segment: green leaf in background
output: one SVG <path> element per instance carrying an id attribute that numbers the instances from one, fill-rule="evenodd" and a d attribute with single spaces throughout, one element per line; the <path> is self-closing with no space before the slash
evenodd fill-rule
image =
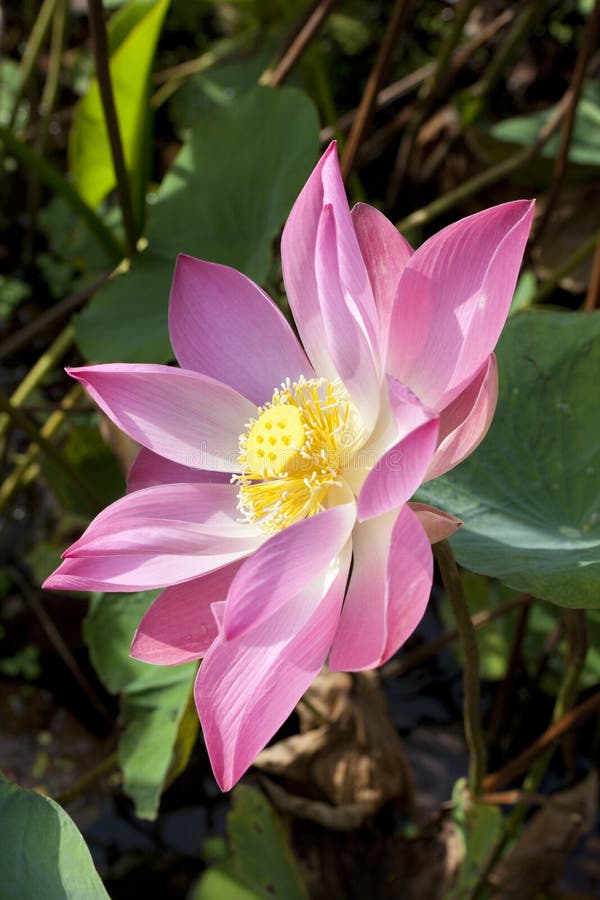
<path id="1" fill-rule="evenodd" d="M 172 357 L 168 335 L 167 317 L 169 292 L 173 274 L 174 260 L 168 261 L 149 250 L 137 257 L 130 272 L 116 276 L 96 294 L 88 307 L 74 318 L 76 337 L 80 348 L 87 358 L 96 362 L 125 361 L 165 362 Z"/>
<path id="2" fill-rule="evenodd" d="M 600 85 L 589 80 L 583 87 L 575 118 L 573 135 L 569 148 L 569 161 L 583 166 L 600 166 Z M 521 116 L 507 119 L 494 124 L 489 131 L 490 136 L 499 141 L 521 146 L 531 146 L 540 130 L 555 111 L 555 107 Z M 547 158 L 554 158 L 557 154 L 560 142 L 560 134 L 556 133 L 544 146 L 540 154 Z"/>
<path id="3" fill-rule="evenodd" d="M 169 667 L 152 666 L 129 658 L 129 649 L 135 630 L 156 592 L 145 593 L 96 595 L 84 626 L 84 634 L 95 670 L 109 692 L 121 695 L 123 730 L 119 745 L 119 758 L 124 778 L 124 789 L 134 802 L 137 815 L 142 818 L 155 818 L 163 788 L 174 761 L 181 772 L 181 753 L 176 747 L 183 718 L 193 684 L 196 668 L 194 663 Z"/>
<path id="4" fill-rule="evenodd" d="M 313 104 L 304 94 L 293 88 L 275 89 L 260 86 L 228 106 L 208 113 L 193 129 L 159 189 L 157 201 L 151 211 L 148 233 L 149 249 L 133 262 L 130 273 L 113 278 L 75 320 L 78 343 L 87 358 L 96 361 L 131 361 L 164 362 L 172 358 L 167 329 L 168 292 L 177 254 L 181 252 L 235 267 L 259 283 L 266 278 L 272 259 L 272 244 L 315 161 L 318 149 L 318 120 Z"/>
<path id="5" fill-rule="evenodd" d="M 264 795 L 258 790 L 242 785 L 234 790 L 234 807 L 228 816 L 228 827 L 230 843 L 230 853 L 225 860 L 205 873 L 192 894 L 191 900 L 251 900 L 268 897 L 277 900 L 307 900 L 308 894 L 288 841 L 284 827 L 273 808 Z"/>
<path id="6" fill-rule="evenodd" d="M 110 57 L 110 71 L 125 160 L 130 177 L 134 208 L 138 224 L 142 221 L 145 202 L 147 167 L 147 156 L 149 151 L 148 128 L 149 105 L 148 100 L 149 77 L 154 53 L 169 0 L 157 0 L 151 5 L 145 0 L 136 0 L 133 4 L 117 13 L 109 30 L 109 40 L 116 48 Z M 115 177 L 98 84 L 94 77 L 86 95 L 77 106 L 69 139 L 69 164 L 74 186 L 89 206 L 95 209 L 115 185 Z"/>
<path id="7" fill-rule="evenodd" d="M 24 790 L 7 780 L 0 773 L 0 820 L 2 824 L 0 844 L 0 900 L 97 900 L 109 900 L 85 843 L 76 826 L 64 810 L 55 802 L 32 791 Z"/>
<path id="8" fill-rule="evenodd" d="M 459 563 L 474 571 L 496 577 L 511 587 L 564 606 L 593 608 L 600 607 L 600 404 L 597 386 L 600 367 L 600 314 L 543 312 L 523 312 L 509 321 L 497 348 L 500 376 L 499 404 L 490 432 L 475 453 L 453 471 L 425 485 L 417 496 L 463 519 L 464 525 L 451 540 Z"/>
<path id="9" fill-rule="evenodd" d="M 77 471 L 84 481 L 91 486 L 100 503 L 94 506 L 87 495 L 78 489 L 78 485 L 60 468 L 49 458 L 44 459 L 43 464 L 44 475 L 60 501 L 63 508 L 77 514 L 94 516 L 105 506 L 122 496 L 125 490 L 124 479 L 114 455 L 103 440 L 96 425 L 75 425 L 69 430 L 66 442 L 63 446 L 63 456 L 69 462 L 71 469 Z"/>
<path id="10" fill-rule="evenodd" d="M 177 129 L 191 128 L 212 109 L 234 103 L 243 95 L 254 89 L 261 75 L 272 60 L 278 45 L 273 39 L 260 45 L 254 52 L 248 52 L 251 39 L 256 42 L 256 36 L 252 35 L 237 41 L 241 46 L 235 46 L 230 39 L 221 41 L 223 46 L 229 49 L 229 57 L 235 53 L 238 58 L 227 59 L 210 67 L 205 71 L 196 73 L 187 78 L 171 99 L 169 106 L 169 114 Z M 218 44 L 212 52 L 220 52 Z"/>

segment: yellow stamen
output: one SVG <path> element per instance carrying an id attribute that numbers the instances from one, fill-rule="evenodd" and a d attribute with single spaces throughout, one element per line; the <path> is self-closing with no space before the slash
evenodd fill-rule
<path id="1" fill-rule="evenodd" d="M 329 382 L 324 379 L 301 379 L 297 382 L 288 381 L 274 392 L 271 402 L 258 409 L 258 417 L 249 423 L 247 432 L 240 437 L 240 465 L 238 505 L 245 519 L 256 524 L 267 533 L 276 532 L 305 517 L 313 515 L 323 508 L 323 503 L 330 487 L 339 483 L 339 473 L 363 441 L 364 432 L 360 418 L 340 380 Z"/>

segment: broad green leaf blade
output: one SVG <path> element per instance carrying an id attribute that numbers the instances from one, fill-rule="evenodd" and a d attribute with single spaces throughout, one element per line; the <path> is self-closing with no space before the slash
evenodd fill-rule
<path id="1" fill-rule="evenodd" d="M 269 897 L 275 900 L 308 900 L 308 894 L 288 841 L 284 827 L 272 806 L 260 791 L 241 784 L 234 791 L 234 807 L 228 816 L 229 847 L 230 853 L 222 862 L 205 873 L 193 893 L 193 900 L 247 900 Z"/>
<path id="2" fill-rule="evenodd" d="M 228 818 L 234 868 L 239 877 L 261 896 L 268 896 L 285 900 L 306 900 L 307 895 L 283 825 L 270 803 L 260 791 L 241 784 L 234 793 L 234 807 Z"/>
<path id="3" fill-rule="evenodd" d="M 0 819 L 2 826 L 0 845 L 0 897 L 6 900 L 72 900 L 79 897 L 88 900 L 109 900 L 82 836 L 66 812 L 55 802 L 34 792 L 25 790 L 10 782 L 0 772 Z"/>
<path id="4" fill-rule="evenodd" d="M 148 140 L 148 89 L 152 60 L 169 0 L 159 0 L 150 6 L 142 0 L 137 0 L 132 7 L 117 13 L 117 28 L 113 27 L 113 44 L 117 45 L 110 59 L 110 70 L 114 96 L 126 164 L 128 170 L 137 220 L 141 223 L 146 183 Z M 98 83 L 94 77 L 86 95 L 77 106 L 69 139 L 69 164 L 74 186 L 90 207 L 96 208 L 116 184 L 109 142 L 103 112 Z M 130 28 L 128 34 L 124 35 L 125 28 Z M 146 13 L 140 17 L 140 9 Z"/>
<path id="5" fill-rule="evenodd" d="M 74 318 L 76 337 L 79 347 L 88 359 L 95 362 L 124 361 L 167 362 L 172 356 L 168 335 L 168 299 L 175 260 L 165 260 L 148 249 L 134 260 L 130 273 L 116 275 L 96 294 L 87 308 Z"/>
<path id="6" fill-rule="evenodd" d="M 111 281 L 76 320 L 77 340 L 85 356 L 96 361 L 131 361 L 164 362 L 172 357 L 167 330 L 168 293 L 176 256 L 180 252 L 235 267 L 260 283 L 264 281 L 272 261 L 272 244 L 315 161 L 318 149 L 318 119 L 312 103 L 304 94 L 294 88 L 275 89 L 263 87 L 254 89 L 229 106 L 211 112 L 195 126 L 158 191 L 157 203 L 151 209 L 148 233 L 149 249 L 134 261 L 130 272 Z"/>
<path id="7" fill-rule="evenodd" d="M 498 407 L 490 432 L 475 453 L 452 472 L 425 485 L 417 496 L 462 518 L 464 525 L 451 540 L 459 562 L 470 570 L 497 577 L 515 590 L 525 591 L 563 606 L 600 608 L 600 403 L 597 384 L 600 367 L 600 313 L 578 314 L 547 312 L 524 312 L 508 322 L 498 347 L 500 390 Z"/>
<path id="8" fill-rule="evenodd" d="M 205 872 L 191 893 L 190 900 L 261 900 L 262 895 L 241 884 L 234 874 L 224 865 L 222 866 L 214 866 Z"/>
<path id="9" fill-rule="evenodd" d="M 143 818 L 155 818 L 161 794 L 173 760 L 180 762 L 180 750 L 176 748 L 180 725 L 193 684 L 196 668 L 195 663 L 169 667 L 153 666 L 131 659 L 129 655 L 130 644 L 138 624 L 156 592 L 99 595 L 92 606 L 84 627 L 84 633 L 94 667 L 109 692 L 121 695 L 123 730 L 119 745 L 119 757 L 124 777 L 124 789 L 134 801 L 137 815 Z"/>

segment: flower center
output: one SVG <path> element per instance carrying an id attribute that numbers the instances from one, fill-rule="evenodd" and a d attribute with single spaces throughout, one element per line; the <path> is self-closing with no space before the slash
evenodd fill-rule
<path id="1" fill-rule="evenodd" d="M 233 476 L 239 483 L 238 506 L 244 518 L 268 533 L 276 532 L 301 519 L 315 514 L 322 509 L 329 487 L 340 483 L 338 475 L 364 440 L 364 430 L 359 416 L 347 392 L 339 380 L 301 379 L 297 382 L 286 381 L 274 394 L 271 401 L 258 409 L 258 417 L 248 422 L 247 431 L 240 438 L 240 476 Z"/>

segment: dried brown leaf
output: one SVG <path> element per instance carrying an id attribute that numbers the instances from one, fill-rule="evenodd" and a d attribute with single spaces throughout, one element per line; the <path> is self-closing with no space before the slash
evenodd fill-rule
<path id="1" fill-rule="evenodd" d="M 390 717 L 377 675 L 371 671 L 352 675 L 328 672 L 325 668 L 307 693 L 307 703 L 298 707 L 302 732 L 261 752 L 255 764 L 265 774 L 281 777 L 294 784 L 293 791 L 284 803 L 282 788 L 269 789 L 273 799 L 280 808 L 297 816 L 308 818 L 334 829 L 353 829 L 370 814 L 392 798 L 407 809 L 412 808 L 414 793 L 413 776 L 401 743 Z"/>
<path id="2" fill-rule="evenodd" d="M 493 900 L 529 900 L 550 886 L 561 872 L 569 852 L 579 838 L 590 830 L 595 824 L 598 807 L 598 772 L 594 770 L 574 788 L 554 794 L 543 808 L 535 813 L 523 831 L 520 840 L 498 867 L 490 879 L 493 885 Z"/>

